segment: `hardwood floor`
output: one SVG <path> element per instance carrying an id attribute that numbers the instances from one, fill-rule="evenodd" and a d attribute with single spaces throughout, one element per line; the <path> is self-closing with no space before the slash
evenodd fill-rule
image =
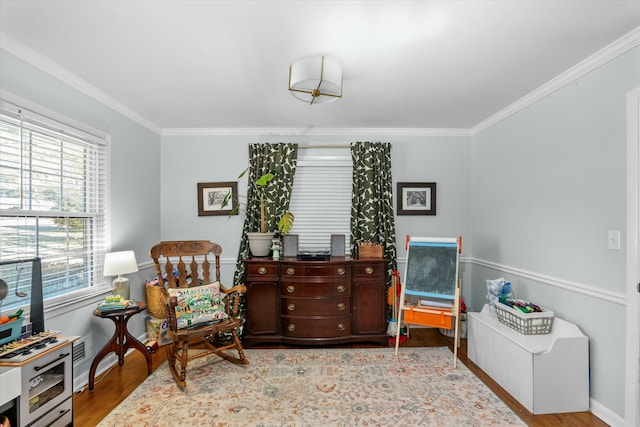
<path id="1" fill-rule="evenodd" d="M 121 368 L 116 365 L 107 372 L 96 379 L 95 387 L 93 392 L 89 392 L 87 388 L 75 394 L 73 399 L 74 415 L 74 424 L 78 426 L 94 426 L 131 393 L 147 376 L 146 362 L 144 357 L 136 351 L 127 356 L 126 361 Z M 589 412 L 559 414 L 533 415 L 528 411 L 467 358 L 466 340 L 462 340 L 458 358 L 475 374 L 525 422 L 531 427 L 554 427 L 558 426 L 577 427 L 604 427 L 608 425 Z M 411 333 L 411 338 L 400 345 L 404 347 L 419 346 L 447 346 L 453 350 L 453 339 L 441 335 L 437 329 L 427 328 L 412 328 Z M 152 356 L 154 370 L 165 361 L 165 351 L 161 349 Z M 362 345 L 352 345 L 356 347 L 365 347 Z M 253 348 L 268 348 L 257 346 Z"/>

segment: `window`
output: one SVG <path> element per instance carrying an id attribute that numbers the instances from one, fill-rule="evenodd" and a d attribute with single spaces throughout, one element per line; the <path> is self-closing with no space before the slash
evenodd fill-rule
<path id="1" fill-rule="evenodd" d="M 51 303 L 66 301 L 73 296 L 79 296 L 104 282 L 101 272 L 105 249 L 106 140 L 69 125 L 43 116 L 2 100 L 0 106 L 0 261 L 39 257 L 42 261 L 42 278 L 44 299 Z M 12 288 L 28 294 L 30 287 L 30 273 L 21 271 L 15 264 L 1 266 L 0 275 L 9 285 L 11 291 L 3 303 L 3 307 L 24 305 L 28 299 L 22 300 Z"/>
<path id="2" fill-rule="evenodd" d="M 298 156 L 298 160 L 291 197 L 290 210 L 295 216 L 295 221 L 290 233 L 298 235 L 298 242 L 299 250 L 329 250 L 331 246 L 331 234 L 345 234 L 346 253 L 350 253 L 350 223 L 352 196 L 352 161 L 349 149 L 341 149 L 336 153 L 329 153 L 329 149 L 301 147 Z"/>

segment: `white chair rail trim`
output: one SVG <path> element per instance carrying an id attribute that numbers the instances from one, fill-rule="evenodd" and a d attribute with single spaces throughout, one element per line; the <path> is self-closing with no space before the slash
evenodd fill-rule
<path id="1" fill-rule="evenodd" d="M 460 261 L 503 272 L 507 274 L 542 283 L 555 287 L 584 295 L 606 301 L 615 304 L 623 306 L 627 305 L 625 294 L 616 292 L 609 291 L 589 285 L 571 281 L 534 272 L 475 258 L 465 258 Z"/>

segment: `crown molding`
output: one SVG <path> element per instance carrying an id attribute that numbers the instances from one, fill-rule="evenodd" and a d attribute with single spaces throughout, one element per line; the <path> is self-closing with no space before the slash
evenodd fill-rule
<path id="1" fill-rule="evenodd" d="M 554 78 L 537 89 L 518 100 L 502 110 L 476 125 L 470 129 L 472 137 L 492 126 L 558 90 L 568 84 L 573 82 L 629 50 L 640 44 L 640 26 L 633 30 L 614 42 Z"/>
<path id="2" fill-rule="evenodd" d="M 104 140 L 109 138 L 109 134 L 103 131 L 39 105 L 31 101 L 18 96 L 1 88 L 0 89 L 0 106 L 13 110 L 15 114 L 20 110 L 29 115 L 39 116 L 39 120 L 52 120 L 56 122 L 53 126 L 65 132 L 65 124 L 73 127 L 70 133 L 76 133 L 80 132 L 85 133 L 94 138 L 98 138 Z"/>
<path id="3" fill-rule="evenodd" d="M 407 128 L 167 128 L 162 130 L 161 136 L 231 136 L 286 137 L 325 136 L 418 136 L 457 136 L 468 137 L 472 135 L 469 129 Z"/>
<path id="4" fill-rule="evenodd" d="M 45 56 L 7 36 L 3 35 L 0 39 L 0 47 L 10 53 L 48 74 L 54 77 L 84 94 L 98 101 L 157 134 L 161 134 L 161 129 L 156 125 L 134 111 L 120 103 L 110 96 L 66 69 L 55 63 Z"/>

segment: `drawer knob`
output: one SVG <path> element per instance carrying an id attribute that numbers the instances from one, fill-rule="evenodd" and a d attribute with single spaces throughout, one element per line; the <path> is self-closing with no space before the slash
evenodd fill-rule
<path id="1" fill-rule="evenodd" d="M 338 293 L 342 293 L 345 292 L 345 286 L 341 285 L 338 285 L 336 289 Z"/>
<path id="2" fill-rule="evenodd" d="M 345 268 L 341 267 L 340 266 L 337 270 L 338 275 L 344 275 L 346 271 Z"/>
<path id="3" fill-rule="evenodd" d="M 295 331 L 296 327 L 295 328 L 295 324 L 289 324 L 287 328 L 288 330 L 292 332 Z"/>
<path id="4" fill-rule="evenodd" d="M 340 311 L 346 310 L 345 309 L 346 307 L 344 303 L 340 303 L 337 305 L 337 309 Z"/>
<path id="5" fill-rule="evenodd" d="M 337 329 L 340 331 L 344 331 L 346 328 L 344 324 L 342 323 L 341 323 L 337 325 Z"/>
<path id="6" fill-rule="evenodd" d="M 365 273 L 368 274 L 372 274 L 374 270 L 373 267 L 369 266 L 365 268 Z"/>
<path id="7" fill-rule="evenodd" d="M 267 268 L 263 266 L 261 267 L 259 267 L 258 272 L 261 275 L 263 275 L 267 273 Z"/>
<path id="8" fill-rule="evenodd" d="M 290 293 L 294 293 L 295 291 L 295 286 L 291 285 L 289 285 L 288 287 L 287 285 L 286 291 Z"/>
<path id="9" fill-rule="evenodd" d="M 290 311 L 294 311 L 296 307 L 295 304 L 292 303 L 288 305 L 287 308 Z"/>
<path id="10" fill-rule="evenodd" d="M 291 267 L 289 267 L 288 269 L 287 267 L 286 273 L 289 275 L 294 275 L 295 273 L 295 268 Z"/>

